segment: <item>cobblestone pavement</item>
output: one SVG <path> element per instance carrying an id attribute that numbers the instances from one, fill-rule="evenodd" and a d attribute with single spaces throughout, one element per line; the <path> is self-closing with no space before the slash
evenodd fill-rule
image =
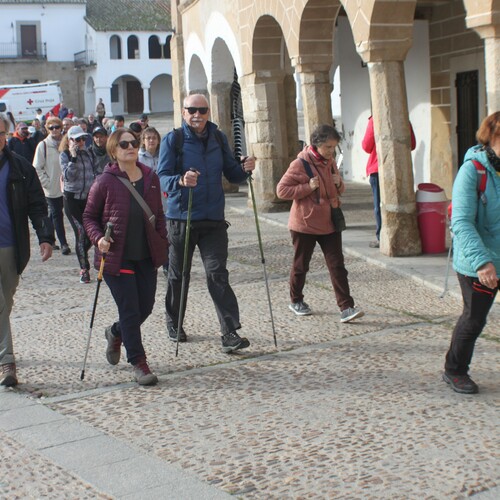
<path id="1" fill-rule="evenodd" d="M 229 201 L 230 279 L 240 303 L 243 332 L 252 342 L 250 349 L 231 356 L 222 353 L 215 314 L 198 256 L 194 262 L 185 325 L 190 341 L 181 345 L 175 359 L 175 345 L 166 338 L 163 309 L 165 278 L 159 275 L 156 307 L 143 327 L 146 350 L 161 383 L 153 388 L 141 388 L 132 382 L 132 371 L 124 359 L 115 368 L 106 363 L 104 328 L 116 318 L 116 309 L 105 283 L 101 287 L 84 382 L 79 379 L 89 328 L 90 313 L 96 284 L 79 285 L 76 255 L 63 256 L 58 252 L 42 266 L 33 246 L 33 256 L 18 289 L 12 319 L 20 385 L 10 392 L 71 422 L 79 423 L 132 448 L 138 456 L 153 458 L 188 474 L 217 491 L 244 498 L 462 498 L 473 495 L 486 498 L 500 498 L 499 414 L 500 360 L 499 307 L 495 305 L 484 334 L 478 341 L 471 372 L 482 392 L 473 397 L 454 394 L 439 378 L 451 331 L 462 306 L 453 294 L 440 299 L 437 292 L 402 275 L 345 253 L 352 294 L 367 315 L 357 322 L 342 325 L 320 251 L 314 256 L 304 295 L 315 315 L 298 318 L 288 310 L 288 275 L 292 249 L 285 226 L 260 221 L 278 344 L 275 349 L 253 218 L 232 208 Z M 127 496 L 91 481 L 48 458 L 50 450 L 37 448 L 21 438 L 24 423 L 2 423 L 9 408 L 0 408 L 0 435 L 3 459 L 0 465 L 0 498 L 106 498 Z M 368 206 L 346 213 L 348 221 L 361 223 L 372 215 Z M 174 494 L 174 489 L 150 493 L 143 498 L 209 498 Z"/>

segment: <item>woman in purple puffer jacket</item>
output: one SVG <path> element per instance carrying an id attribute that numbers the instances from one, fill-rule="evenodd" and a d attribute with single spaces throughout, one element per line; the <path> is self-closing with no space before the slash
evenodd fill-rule
<path id="1" fill-rule="evenodd" d="M 142 342 L 141 325 L 152 312 L 155 299 L 157 280 L 157 268 L 165 263 L 168 245 L 158 176 L 151 170 L 138 161 L 139 142 L 128 128 L 120 128 L 111 135 L 107 143 L 107 151 L 112 161 L 94 183 L 90 191 L 83 218 L 85 229 L 92 243 L 96 246 L 95 267 L 99 269 L 102 253 L 106 254 L 103 278 L 107 284 L 118 307 L 119 320 L 104 330 L 108 344 L 106 354 L 108 362 L 113 365 L 119 364 L 122 342 L 126 348 L 128 362 L 133 365 L 135 378 L 140 385 L 155 385 L 158 380 L 149 368 Z M 148 205 L 156 220 L 152 224 L 142 207 L 119 177 L 126 179 Z M 104 237 L 107 222 L 113 223 L 113 233 L 109 243 Z"/>

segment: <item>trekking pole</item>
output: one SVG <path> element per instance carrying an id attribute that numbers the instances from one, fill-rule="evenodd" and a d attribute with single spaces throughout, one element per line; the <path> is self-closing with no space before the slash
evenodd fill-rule
<path id="1" fill-rule="evenodd" d="M 443 291 L 439 297 L 443 299 L 448 289 L 449 272 L 450 268 L 451 255 L 452 251 L 453 243 L 453 234 L 451 240 L 451 241 L 448 253 L 447 261 L 445 278 L 444 287 Z"/>
<path id="2" fill-rule="evenodd" d="M 252 204 L 253 208 L 256 227 L 262 264 L 264 277 L 269 307 L 271 321 L 274 341 L 275 347 L 277 347 L 277 341 L 274 322 L 273 315 L 271 300 L 269 289 L 268 280 L 265 261 L 258 217 L 254 191 L 252 180 L 253 180 L 250 174 L 247 179 L 251 195 Z"/>
<path id="3" fill-rule="evenodd" d="M 103 253 L 102 256 L 99 271 L 97 277 L 97 285 L 94 300 L 87 342 L 82 368 L 80 379 L 83 381 L 85 376 L 85 368 L 90 345 L 91 338 L 93 326 L 96 310 L 99 291 L 102 280 L 105 261 L 106 253 Z M 113 224 L 109 221 L 106 225 L 104 239 L 109 242 L 110 240 L 113 228 Z"/>
<path id="4" fill-rule="evenodd" d="M 189 188 L 188 203 L 188 209 L 184 242 L 183 264 L 182 271 L 181 298 L 180 296 L 179 312 L 177 328 L 177 336 L 175 356 L 177 357 L 178 353 L 180 334 L 183 322 L 183 317 L 185 305 L 185 291 L 187 275 L 187 265 L 189 249 L 189 244 L 191 225 L 192 208 L 193 188 Z M 195 168 L 190 168 L 191 171 L 196 172 Z"/>

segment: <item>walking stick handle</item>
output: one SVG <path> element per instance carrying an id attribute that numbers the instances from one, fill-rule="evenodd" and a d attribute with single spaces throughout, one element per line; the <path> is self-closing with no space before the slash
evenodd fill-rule
<path id="1" fill-rule="evenodd" d="M 111 238 L 112 232 L 114 228 L 114 227 L 113 223 L 109 222 L 107 222 L 104 236 L 104 239 L 109 242 Z"/>

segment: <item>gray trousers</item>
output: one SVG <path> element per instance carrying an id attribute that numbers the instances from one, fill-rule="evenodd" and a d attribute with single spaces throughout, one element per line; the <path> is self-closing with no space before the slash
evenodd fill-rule
<path id="1" fill-rule="evenodd" d="M 16 267 L 15 256 L 13 247 L 8 247 L 4 248 L 0 248 L 0 280 L 1 284 L 0 293 L 0 365 L 14 363 L 15 361 L 10 323 L 10 315 L 13 305 L 13 298 L 19 282 L 19 277 L 16 271 Z"/>
<path id="2" fill-rule="evenodd" d="M 194 221 L 191 228 L 187 262 L 185 296 L 186 305 L 189 286 L 191 265 L 194 249 L 198 247 L 205 270 L 208 289 L 215 307 L 220 325 L 220 330 L 223 335 L 241 328 L 239 317 L 239 310 L 236 297 L 229 283 L 227 269 L 228 245 L 227 226 L 225 221 Z M 165 300 L 167 319 L 167 325 L 177 327 L 179 312 L 182 283 L 182 273 L 186 224 L 187 223 L 168 219 L 167 225 L 169 244 L 169 265 L 167 283 L 167 291 Z"/>

